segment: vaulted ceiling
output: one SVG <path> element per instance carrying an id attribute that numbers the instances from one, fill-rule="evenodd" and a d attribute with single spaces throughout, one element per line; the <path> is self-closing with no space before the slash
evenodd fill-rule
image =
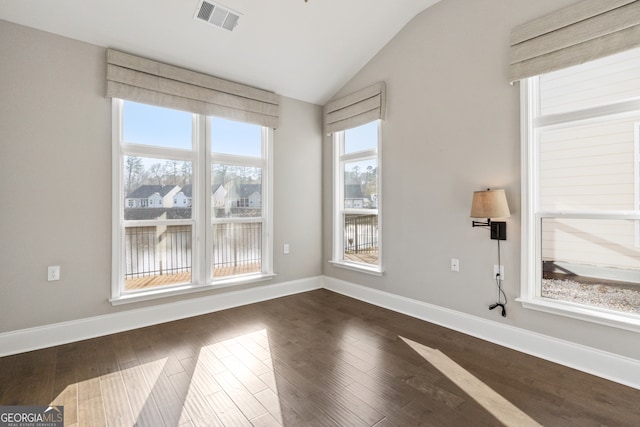
<path id="1" fill-rule="evenodd" d="M 194 19 L 200 0 L 0 0 L 0 18 L 9 21 L 101 46 L 109 47 L 271 91 L 293 98 L 323 105 L 417 14 L 441 0 L 275 0 L 224 0 L 211 2 L 238 12 L 240 18 L 234 30 L 228 31 Z"/>

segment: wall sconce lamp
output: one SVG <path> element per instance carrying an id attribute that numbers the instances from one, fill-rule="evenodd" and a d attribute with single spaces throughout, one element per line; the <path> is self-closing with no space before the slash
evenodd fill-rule
<path id="1" fill-rule="evenodd" d="M 498 271 L 495 276 L 497 288 L 497 301 L 489 306 L 490 311 L 500 306 L 502 316 L 506 318 L 506 313 L 507 297 L 502 287 L 503 277 L 500 250 L 500 240 L 506 240 L 506 222 L 492 221 L 491 218 L 506 218 L 510 217 L 510 213 L 504 189 L 494 190 L 488 189 L 485 191 L 475 191 L 473 197 L 470 218 L 486 218 L 486 222 L 476 221 L 472 221 L 472 227 L 481 227 L 490 228 L 490 235 L 492 240 L 497 240 L 498 250 Z"/>
<path id="2" fill-rule="evenodd" d="M 476 221 L 472 221 L 472 227 L 483 227 L 490 228 L 491 233 L 490 236 L 492 240 L 506 240 L 506 222 L 501 222 L 491 221 L 492 218 L 506 218 L 510 217 L 510 213 L 504 189 L 494 190 L 488 189 L 484 191 L 474 191 L 470 216 L 472 218 L 486 218 L 486 222 Z"/>

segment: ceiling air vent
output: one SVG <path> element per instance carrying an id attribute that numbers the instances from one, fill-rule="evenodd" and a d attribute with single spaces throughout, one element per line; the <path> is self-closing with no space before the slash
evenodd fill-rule
<path id="1" fill-rule="evenodd" d="M 204 0 L 198 4 L 194 18 L 208 23 L 215 26 L 231 31 L 236 27 L 240 16 L 237 12 L 231 11 L 229 8 Z"/>

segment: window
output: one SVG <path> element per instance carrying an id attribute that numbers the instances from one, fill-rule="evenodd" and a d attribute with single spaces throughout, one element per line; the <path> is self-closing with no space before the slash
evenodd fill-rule
<path id="1" fill-rule="evenodd" d="M 640 49 L 635 49 L 587 63 L 527 79 L 522 82 L 523 122 L 523 275 L 521 300 L 525 306 L 626 328 L 640 328 L 640 250 L 637 245 L 637 223 L 640 218 L 638 148 L 638 124 L 640 120 Z"/>
<path id="2" fill-rule="evenodd" d="M 374 273 L 381 273 L 380 233 L 380 185 L 381 179 L 379 159 L 379 131 L 380 121 L 375 121 L 361 126 L 333 133 L 334 151 L 334 236 L 333 261 L 336 265 Z"/>
<path id="3" fill-rule="evenodd" d="M 137 300 L 159 295 L 267 278 L 271 276 L 269 209 L 268 163 L 271 131 L 261 126 L 225 120 L 132 102 L 114 99 L 114 231 L 113 252 L 114 266 L 112 296 L 114 302 Z M 256 199 L 257 206 L 250 208 L 238 207 L 235 202 L 244 192 Z"/>
<path id="4" fill-rule="evenodd" d="M 211 117 L 212 141 L 212 159 L 211 176 L 214 191 L 212 197 L 213 214 L 212 229 L 214 246 L 213 255 L 213 278 L 261 272 L 263 267 L 262 242 L 264 225 L 263 192 L 264 172 L 266 168 L 265 160 L 264 131 L 261 126 L 249 125 Z M 254 196 L 256 203 L 249 207 L 248 196 Z"/>

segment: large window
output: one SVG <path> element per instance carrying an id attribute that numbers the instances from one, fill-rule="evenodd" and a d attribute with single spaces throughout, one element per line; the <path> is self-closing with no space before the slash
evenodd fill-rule
<path id="1" fill-rule="evenodd" d="M 522 300 L 525 306 L 628 328 L 640 327 L 640 249 L 637 244 L 637 223 L 640 218 L 638 148 L 638 125 L 640 121 L 640 48 L 587 63 L 527 79 L 522 82 L 523 117 L 523 227 L 524 232 Z"/>
<path id="2" fill-rule="evenodd" d="M 262 141 L 266 140 L 263 129 L 259 126 L 249 126 L 245 124 L 211 117 L 212 141 L 212 162 L 211 166 L 212 184 L 212 220 L 213 264 L 212 274 L 214 278 L 261 272 L 263 263 L 262 244 L 264 218 L 263 211 L 263 172 L 265 168 L 265 147 Z"/>
<path id="3" fill-rule="evenodd" d="M 271 131 L 261 126 L 231 121 L 121 100 L 113 99 L 114 139 L 114 219 L 112 300 L 116 302 L 132 300 L 232 283 L 239 283 L 269 277 L 272 273 L 269 238 L 269 152 Z"/>
<path id="4" fill-rule="evenodd" d="M 381 273 L 380 230 L 380 181 L 379 146 L 379 120 L 358 127 L 334 133 L 334 237 L 333 262 L 337 265 L 375 273 Z"/>

